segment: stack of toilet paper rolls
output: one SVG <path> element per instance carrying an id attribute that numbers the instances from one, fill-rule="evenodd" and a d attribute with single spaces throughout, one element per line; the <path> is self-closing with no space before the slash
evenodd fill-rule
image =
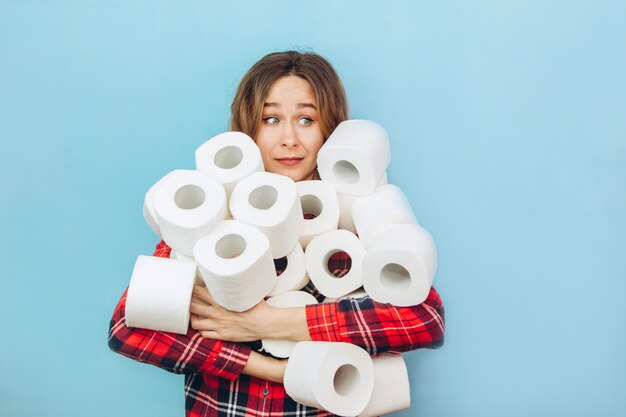
<path id="1" fill-rule="evenodd" d="M 402 306 L 418 305 L 425 300 L 431 288 L 437 265 L 435 246 L 430 234 L 420 226 L 406 197 L 399 187 L 387 183 L 386 171 L 390 161 L 389 139 L 383 128 L 371 120 L 349 120 L 340 124 L 321 148 L 318 155 L 318 171 L 322 180 L 295 182 L 286 176 L 265 172 L 259 149 L 251 138 L 240 132 L 227 132 L 211 138 L 196 150 L 196 170 L 173 170 L 148 189 L 144 202 L 144 217 L 154 232 L 172 248 L 171 259 L 139 256 L 132 275 L 127 297 L 126 316 L 128 326 L 185 334 L 188 330 L 191 295 L 194 284 L 205 285 L 217 303 L 231 311 L 245 311 L 264 299 L 274 307 L 298 307 L 318 303 L 313 296 L 300 290 L 310 281 L 330 301 L 368 295 L 376 301 Z M 407 371 L 401 355 L 387 355 L 372 359 L 359 347 L 343 343 L 282 341 L 263 339 L 263 349 L 279 358 L 289 358 L 285 378 L 285 390 L 296 401 L 341 415 L 377 415 L 409 408 L 410 398 Z M 351 259 L 351 269 L 339 273 L 329 270 L 329 259 L 338 252 L 345 252 Z M 284 271 L 277 277 L 275 263 L 284 265 Z"/>

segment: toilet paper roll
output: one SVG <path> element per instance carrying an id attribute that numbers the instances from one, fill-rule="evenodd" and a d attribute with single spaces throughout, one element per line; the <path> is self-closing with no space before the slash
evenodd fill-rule
<path id="1" fill-rule="evenodd" d="M 154 185 L 152 185 L 145 195 L 144 199 L 143 212 L 143 216 L 147 223 L 157 236 L 162 240 L 162 237 L 154 208 L 154 195 L 156 191 L 168 176 L 177 171 L 177 169 L 167 174 L 156 182 Z"/>
<path id="2" fill-rule="evenodd" d="M 210 293 L 217 303 L 228 310 L 237 311 L 245 311 L 260 302 L 275 286 L 277 279 L 270 249 L 269 241 L 265 235 L 257 229 L 234 220 L 226 220 L 220 223 L 209 233 L 199 239 L 194 246 L 193 254 L 203 279 Z"/>
<path id="3" fill-rule="evenodd" d="M 362 349 L 352 344 L 329 342 L 299 342 L 295 347 L 287 363 L 284 378 L 284 384 L 287 394 L 296 401 L 305 405 L 326 410 L 332 413 L 343 416 L 355 416 L 364 410 L 371 396 L 373 387 L 373 365 L 370 356 Z"/>
<path id="4" fill-rule="evenodd" d="M 418 224 L 410 204 L 401 189 L 395 185 L 387 184 L 377 188 L 371 195 L 357 198 L 352 205 L 352 218 L 358 235 L 363 244 L 366 249 L 374 242 L 378 233 L 386 227 L 392 224 Z"/>
<path id="5" fill-rule="evenodd" d="M 329 183 L 318 180 L 311 180 L 309 181 L 301 181 L 296 183 L 299 193 L 303 214 L 305 217 L 303 231 L 298 240 L 304 249 L 313 237 L 328 231 L 337 229 L 339 218 L 339 205 L 336 192 L 333 187 Z"/>
<path id="6" fill-rule="evenodd" d="M 351 232 L 344 230 L 334 230 L 315 237 L 310 242 L 305 252 L 305 263 L 308 275 L 315 286 L 325 297 L 339 298 L 357 289 L 363 285 L 362 276 L 362 263 L 365 250 L 357 237 Z M 345 252 L 351 257 L 351 268 L 346 274 L 339 278 L 334 276 L 328 268 L 328 261 L 333 254 L 341 251 Z"/>
<path id="7" fill-rule="evenodd" d="M 188 261 L 195 262 L 195 260 L 192 256 L 188 256 L 181 253 L 175 250 L 171 250 L 170 254 L 170 258 L 173 259 L 185 260 Z"/>
<path id="8" fill-rule="evenodd" d="M 272 306 L 281 308 L 304 307 L 307 305 L 318 304 L 318 302 L 314 296 L 306 292 L 300 291 L 290 291 L 277 296 L 268 298 L 266 302 Z M 289 340 L 269 339 L 263 339 L 262 344 L 263 350 L 279 358 L 286 358 L 290 356 L 297 342 Z"/>
<path id="9" fill-rule="evenodd" d="M 205 174 L 191 170 L 177 170 L 166 177 L 154 194 L 154 206 L 163 239 L 171 248 L 187 256 L 192 256 L 193 247 L 197 239 L 211 230 L 214 226 L 225 218 L 227 213 L 225 189 L 218 183 Z"/>
<path id="10" fill-rule="evenodd" d="M 224 186 L 227 196 L 229 197 L 236 183 L 246 177 L 255 172 L 263 171 L 264 168 L 260 151 L 252 139 L 247 135 L 241 132 L 225 132 L 210 139 L 200 146 L 195 152 L 196 168 L 199 171 L 207 174 Z"/>
<path id="11" fill-rule="evenodd" d="M 196 263 L 194 258 L 192 256 L 188 256 L 174 250 L 171 250 L 170 255 L 170 259 L 175 259 L 187 261 Z M 204 286 L 205 286 L 204 281 L 203 281 L 199 271 L 198 269 L 196 273 L 195 285 Z"/>
<path id="12" fill-rule="evenodd" d="M 350 231 L 356 234 L 356 229 L 352 217 L 352 205 L 359 196 L 357 196 L 346 194 L 338 194 L 337 195 L 340 211 L 338 226 L 339 229 L 345 229 Z M 378 185 L 379 186 L 387 184 L 388 180 L 387 173 L 385 172 Z"/>
<path id="13" fill-rule="evenodd" d="M 286 176 L 265 172 L 256 172 L 237 183 L 231 195 L 230 202 L 230 210 L 234 219 L 255 227 L 262 231 L 269 238 L 273 257 L 277 259 L 287 255 L 294 249 L 303 230 L 304 222 L 297 186 L 293 180 Z"/>
<path id="14" fill-rule="evenodd" d="M 420 226 L 412 224 L 390 225 L 376 236 L 376 241 L 368 250 L 363 259 L 363 283 L 365 291 L 376 301 L 393 304 L 399 306 L 411 306 L 420 304 L 427 298 L 433 281 L 437 266 L 437 262 L 435 245 L 430 233 Z"/>
<path id="15" fill-rule="evenodd" d="M 296 244 L 296 245 L 290 254 L 279 260 L 274 260 L 274 262 L 282 262 L 286 263 L 286 267 L 280 275 L 278 275 L 276 284 L 269 294 L 269 296 L 276 296 L 291 291 L 296 291 L 302 289 L 309 281 L 304 262 L 304 252 L 300 244 Z"/>
<path id="16" fill-rule="evenodd" d="M 141 255 L 137 258 L 131 278 L 127 295 L 125 313 L 127 327 L 137 327 L 160 331 L 186 334 L 189 322 L 189 310 L 196 273 L 197 265 L 193 262 Z"/>
<path id="17" fill-rule="evenodd" d="M 331 302 L 336 302 L 336 301 L 345 299 L 350 298 L 355 299 L 364 297 L 368 295 L 364 290 L 363 288 L 360 288 L 340 298 L 334 298 L 326 297 L 323 301 L 324 303 Z"/>
<path id="18" fill-rule="evenodd" d="M 353 233 L 356 233 L 356 229 L 353 222 L 351 210 L 353 202 L 360 197 L 346 194 L 339 194 L 338 192 L 337 196 L 340 209 L 340 214 L 338 224 L 338 228 L 347 230 Z"/>
<path id="19" fill-rule="evenodd" d="M 363 196 L 372 193 L 382 177 L 390 161 L 390 147 L 387 134 L 381 126 L 374 122 L 366 120 L 348 120 L 339 124 L 318 152 L 318 171 L 322 180 L 331 182 L 338 193 Z"/>
<path id="20" fill-rule="evenodd" d="M 410 388 L 408 374 L 406 364 L 401 354 L 385 354 L 378 357 L 373 358 L 374 380 L 374 385 L 369 403 L 363 412 L 359 413 L 359 417 L 375 417 L 407 409 L 410 407 Z"/>

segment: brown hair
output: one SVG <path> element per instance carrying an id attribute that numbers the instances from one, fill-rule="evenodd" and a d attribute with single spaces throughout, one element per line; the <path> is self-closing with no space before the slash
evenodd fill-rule
<path id="1" fill-rule="evenodd" d="M 328 61 L 316 53 L 310 52 L 287 51 L 268 54 L 252 66 L 241 80 L 236 92 L 231 108 L 230 130 L 244 132 L 253 139 L 261 122 L 264 102 L 271 87 L 275 81 L 284 76 L 294 75 L 302 78 L 309 82 L 316 98 L 321 131 L 325 139 L 333 132 L 337 125 L 348 118 L 348 105 L 344 88 L 336 72 Z"/>

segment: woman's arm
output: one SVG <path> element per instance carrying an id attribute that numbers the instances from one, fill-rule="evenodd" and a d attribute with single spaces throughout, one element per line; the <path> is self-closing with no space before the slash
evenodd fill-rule
<path id="1" fill-rule="evenodd" d="M 139 328 L 126 327 L 125 310 L 127 291 L 125 291 L 115 310 L 110 324 L 108 346 L 114 351 L 137 361 L 151 364 L 177 374 L 203 372 L 210 373 L 228 379 L 235 379 L 240 375 L 250 356 L 250 348 L 246 346 L 218 340 L 205 339 L 199 334 L 190 328 L 185 335 Z"/>
<path id="2" fill-rule="evenodd" d="M 249 347 L 241 344 L 203 338 L 199 333 L 191 329 L 184 335 L 138 328 L 130 328 L 126 326 L 125 311 L 127 291 L 125 291 L 117 305 L 110 323 L 108 344 L 112 350 L 137 361 L 149 363 L 174 373 L 191 373 L 202 372 L 233 380 L 242 373 L 268 380 L 281 381 L 284 374 L 284 365 L 283 361 L 272 359 L 251 351 Z M 157 247 L 154 256 L 163 257 L 169 257 L 170 248 L 162 241 Z"/>
<path id="3" fill-rule="evenodd" d="M 306 311 L 304 307 L 296 308 L 279 308 L 273 307 L 263 300 L 250 309 L 243 312 L 234 312 L 221 307 L 211 296 L 206 287 L 195 286 L 190 309 L 191 313 L 191 327 L 199 332 L 203 337 L 211 339 L 235 341 L 253 341 L 265 339 L 311 340 L 307 325 Z"/>
<path id="4" fill-rule="evenodd" d="M 210 296 L 207 289 L 203 287 L 195 287 L 191 307 L 191 327 L 201 332 L 204 337 L 221 340 L 242 341 L 265 339 L 309 340 L 343 342 L 351 343 L 362 347 L 371 354 L 378 354 L 389 351 L 400 352 L 423 348 L 436 348 L 442 346 L 444 338 L 444 308 L 438 292 L 433 287 L 423 304 L 409 307 L 398 307 L 391 304 L 376 302 L 368 296 L 354 299 L 349 299 L 297 308 L 275 308 L 263 301 L 244 313 L 231 312 L 219 306 Z M 329 268 L 338 278 L 350 271 L 351 261 L 347 256 L 337 254 L 331 258 Z M 318 293 L 313 287 L 306 286 L 312 293 Z"/>
<path id="5" fill-rule="evenodd" d="M 263 339 L 313 340 L 351 343 L 362 347 L 371 354 L 380 354 L 388 351 L 400 352 L 423 348 L 437 348 L 443 344 L 444 332 L 444 308 L 438 293 L 432 288 L 426 300 L 420 305 L 408 307 L 399 307 L 389 304 L 376 302 L 367 296 L 361 298 L 340 300 L 336 302 L 324 303 L 298 308 L 276 308 L 262 301 L 250 310 L 240 313 L 228 311 L 216 304 L 205 287 L 195 287 L 191 309 L 192 313 L 191 326 L 207 338 L 223 340 L 245 341 Z"/>
<path id="6" fill-rule="evenodd" d="M 312 340 L 347 342 L 363 347 L 369 354 L 380 354 L 386 352 L 403 352 L 423 348 L 437 348 L 443 346 L 445 326 L 444 308 L 439 295 L 433 286 L 425 302 L 421 304 L 409 307 L 400 307 L 385 303 L 376 302 L 368 296 L 354 299 L 350 298 L 331 303 L 306 306 L 307 325 Z"/>

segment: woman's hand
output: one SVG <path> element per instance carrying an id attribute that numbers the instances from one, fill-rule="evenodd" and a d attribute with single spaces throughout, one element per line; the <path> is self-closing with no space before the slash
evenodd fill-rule
<path id="1" fill-rule="evenodd" d="M 191 327 L 196 330 L 205 338 L 227 341 L 241 342 L 259 340 L 264 337 L 264 332 L 267 322 L 264 318 L 268 318 L 273 308 L 263 300 L 253 307 L 243 312 L 233 312 L 218 305 L 209 293 L 207 287 L 194 286 L 190 310 L 191 314 Z"/>
<path id="2" fill-rule="evenodd" d="M 230 311 L 217 304 L 208 291 L 207 287 L 195 286 L 193 292 L 192 300 L 190 309 L 191 313 L 191 327 L 199 332 L 205 338 L 227 341 L 239 342 L 252 341 L 264 339 L 280 339 L 298 341 L 310 340 L 305 307 L 281 308 L 273 307 L 263 300 L 248 310 L 241 312 Z"/>

